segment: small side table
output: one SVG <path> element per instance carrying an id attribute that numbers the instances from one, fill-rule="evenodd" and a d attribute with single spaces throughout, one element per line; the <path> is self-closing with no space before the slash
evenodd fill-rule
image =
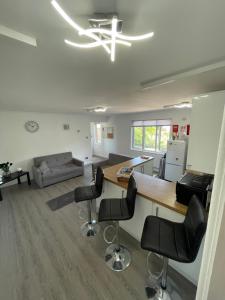
<path id="1" fill-rule="evenodd" d="M 18 184 L 21 184 L 21 179 L 19 179 L 23 176 L 27 176 L 27 181 L 28 185 L 31 185 L 30 175 L 28 171 L 23 171 L 19 172 L 14 172 L 9 175 L 10 176 L 5 177 L 1 177 L 0 180 L 0 186 L 17 179 Z M 2 201 L 3 200 L 1 190 L 0 188 L 0 201 Z"/>

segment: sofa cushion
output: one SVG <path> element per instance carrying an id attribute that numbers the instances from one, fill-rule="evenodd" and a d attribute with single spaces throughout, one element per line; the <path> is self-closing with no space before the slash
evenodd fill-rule
<path id="1" fill-rule="evenodd" d="M 83 170 L 82 167 L 77 166 L 73 164 L 65 164 L 67 165 L 57 166 L 51 168 L 49 173 L 43 174 L 43 178 L 47 178 L 45 177 L 51 178 L 58 177 L 70 174 L 73 175 L 71 174 L 77 175 L 81 174 Z"/>
<path id="2" fill-rule="evenodd" d="M 39 168 L 42 174 L 48 173 L 50 170 L 46 162 L 47 161 L 42 161 Z"/>

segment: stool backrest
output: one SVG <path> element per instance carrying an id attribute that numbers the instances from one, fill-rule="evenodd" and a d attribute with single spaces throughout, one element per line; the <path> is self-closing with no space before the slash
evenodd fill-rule
<path id="1" fill-rule="evenodd" d="M 137 189 L 135 180 L 133 176 L 131 176 L 128 183 L 128 186 L 126 198 L 129 211 L 130 215 L 130 217 L 133 217 L 134 213 L 135 205 L 136 196 L 137 192 Z"/>
<path id="2" fill-rule="evenodd" d="M 202 204 L 196 195 L 193 195 L 191 199 L 189 204 L 187 213 L 184 222 L 188 247 L 189 252 L 191 261 L 194 261 L 198 253 L 199 248 L 201 244 L 202 239 L 205 233 L 207 224 L 207 218 L 205 210 Z"/>
<path id="3" fill-rule="evenodd" d="M 104 178 L 104 174 L 100 166 L 99 168 L 98 166 L 96 174 L 95 185 L 97 190 L 100 195 L 102 194 L 103 182 Z"/>

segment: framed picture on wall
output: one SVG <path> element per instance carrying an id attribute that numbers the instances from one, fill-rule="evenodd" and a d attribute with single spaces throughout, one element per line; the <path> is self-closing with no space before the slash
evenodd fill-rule
<path id="1" fill-rule="evenodd" d="M 106 137 L 109 139 L 113 139 L 114 137 L 114 132 L 113 127 L 107 127 L 106 130 Z"/>

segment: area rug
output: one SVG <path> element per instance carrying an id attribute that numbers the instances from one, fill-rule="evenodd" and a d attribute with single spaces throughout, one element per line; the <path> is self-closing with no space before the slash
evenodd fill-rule
<path id="1" fill-rule="evenodd" d="M 62 208 L 70 204 L 74 201 L 74 191 L 71 191 L 56 198 L 52 199 L 47 202 L 47 204 L 52 211 L 54 211 Z"/>

